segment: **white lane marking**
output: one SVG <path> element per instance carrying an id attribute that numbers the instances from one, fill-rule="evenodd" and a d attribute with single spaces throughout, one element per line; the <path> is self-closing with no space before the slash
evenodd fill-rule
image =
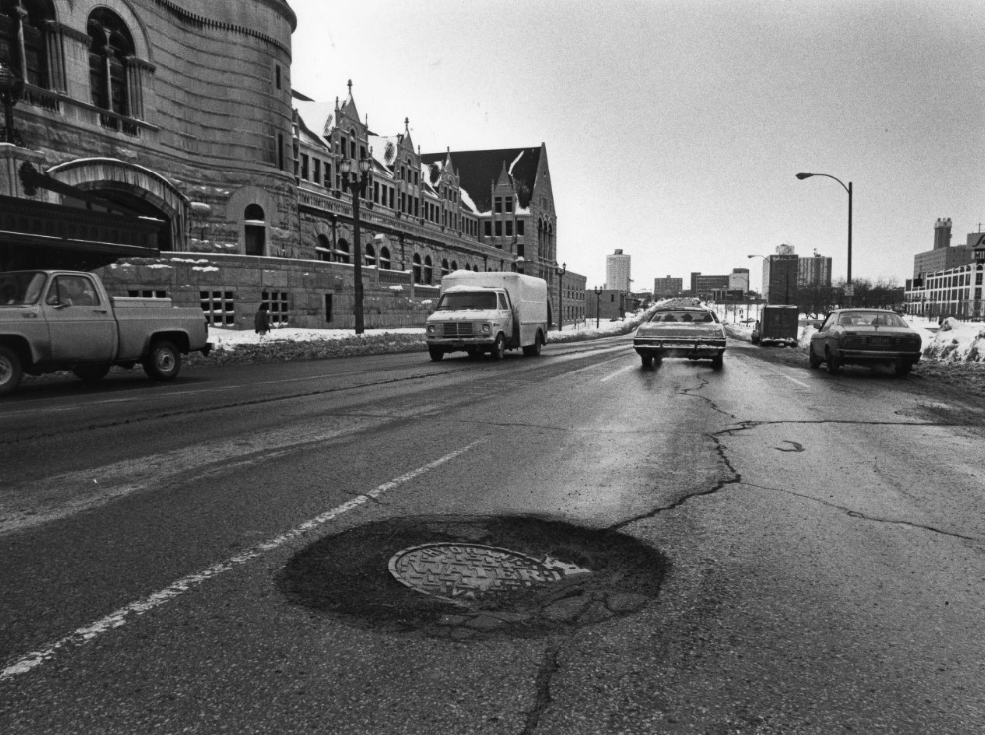
<path id="1" fill-rule="evenodd" d="M 808 388 L 811 386 L 801 381 L 787 375 L 783 375 L 783 377 L 792 382 L 803 387 Z"/>
<path id="2" fill-rule="evenodd" d="M 628 371 L 636 368 L 635 364 L 623 368 L 601 379 L 600 382 L 605 382 L 619 375 Z"/>
<path id="3" fill-rule="evenodd" d="M 427 464 L 389 481 L 366 493 L 358 496 L 278 536 L 254 546 L 240 554 L 176 581 L 165 588 L 140 600 L 133 602 L 86 626 L 79 628 L 41 650 L 32 652 L 0 671 L 0 682 L 30 671 L 51 659 L 60 649 L 71 646 L 77 647 L 89 642 L 105 632 L 123 626 L 130 615 L 140 615 L 164 604 L 181 594 L 208 580 L 288 543 L 371 500 L 465 453 L 487 440 L 480 439 Z"/>
<path id="4" fill-rule="evenodd" d="M 620 360 L 624 359 L 626 355 L 619 355 L 619 356 L 595 363 L 593 363 L 585 367 L 574 370 L 568 371 L 550 378 L 550 380 L 557 380 L 579 374 L 588 371 L 597 370 L 601 367 Z"/>
<path id="5" fill-rule="evenodd" d="M 349 420 L 346 424 L 319 431 L 307 423 L 261 433 L 132 458 L 84 470 L 59 474 L 26 484 L 7 487 L 0 497 L 0 536 L 40 525 L 104 505 L 118 498 L 165 484 L 183 473 L 194 472 L 199 479 L 217 472 L 259 462 L 267 462 L 303 448 L 310 448 L 379 424 L 386 417 L 358 417 Z"/>

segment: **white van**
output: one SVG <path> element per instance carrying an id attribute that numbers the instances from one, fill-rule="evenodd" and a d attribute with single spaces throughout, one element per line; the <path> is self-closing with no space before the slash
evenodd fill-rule
<path id="1" fill-rule="evenodd" d="M 540 354 L 551 323 L 551 308 L 546 280 L 511 272 L 476 272 L 460 270 L 444 276 L 441 281 L 440 296 L 436 310 L 427 318 L 425 331 L 429 354 L 433 361 L 440 361 L 447 352 L 466 351 L 471 358 L 487 352 L 496 360 L 502 359 L 506 350 L 522 348 L 525 355 L 535 356 Z"/>

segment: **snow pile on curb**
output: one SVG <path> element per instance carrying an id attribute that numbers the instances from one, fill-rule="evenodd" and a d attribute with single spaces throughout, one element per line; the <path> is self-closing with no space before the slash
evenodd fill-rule
<path id="1" fill-rule="evenodd" d="M 941 325 L 939 331 L 932 335 L 925 333 L 923 349 L 923 356 L 946 362 L 985 362 L 985 324 L 978 322 L 963 322 L 949 317 Z"/>

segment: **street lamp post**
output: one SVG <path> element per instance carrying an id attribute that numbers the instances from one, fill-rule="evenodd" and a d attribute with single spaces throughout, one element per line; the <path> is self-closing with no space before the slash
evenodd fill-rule
<path id="1" fill-rule="evenodd" d="M 820 173 L 810 173 L 803 172 L 795 174 L 797 179 L 802 180 L 814 176 L 820 176 L 830 178 L 839 183 L 846 191 L 848 195 L 848 221 L 847 244 L 847 268 L 846 291 L 846 305 L 851 306 L 853 296 L 852 277 L 852 222 L 853 196 L 852 181 L 848 182 L 847 186 L 839 179 L 831 175 Z"/>
<path id="2" fill-rule="evenodd" d="M 371 163 L 368 158 L 361 158 L 358 163 L 359 175 L 352 171 L 352 162 L 347 158 L 341 162 L 340 167 L 342 175 L 342 187 L 351 193 L 353 211 L 354 301 L 355 333 L 361 335 L 364 331 L 363 306 L 362 257 L 360 221 L 360 199 L 365 193 Z"/>
<path id="3" fill-rule="evenodd" d="M 601 287 L 597 286 L 593 289 L 596 295 L 596 328 L 599 329 L 600 296 L 600 295 L 603 290 Z"/>
<path id="4" fill-rule="evenodd" d="M 566 263 L 563 263 L 561 267 L 557 272 L 558 276 L 559 296 L 559 305 L 558 328 L 558 332 L 562 331 L 563 327 L 563 277 L 566 272 Z"/>

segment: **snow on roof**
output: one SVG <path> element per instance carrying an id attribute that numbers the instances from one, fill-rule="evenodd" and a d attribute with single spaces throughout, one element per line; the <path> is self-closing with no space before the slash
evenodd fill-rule
<path id="1" fill-rule="evenodd" d="M 513 170 L 515 165 L 520 161 L 524 154 L 524 150 L 521 150 L 514 160 L 513 160 L 508 169 L 509 176 L 513 176 Z"/>
<path id="2" fill-rule="evenodd" d="M 293 104 L 306 128 L 314 135 L 318 137 L 324 145 L 328 145 L 327 137 L 334 128 L 333 120 L 334 104 L 321 102 L 294 99 Z"/>
<path id="3" fill-rule="evenodd" d="M 368 141 L 373 153 L 373 158 L 377 160 L 380 164 L 388 168 L 392 168 L 394 164 L 398 150 L 399 144 L 399 136 L 390 136 L 368 135 Z"/>
<path id="4" fill-rule="evenodd" d="M 460 191 L 460 195 L 461 203 L 467 207 L 471 212 L 476 214 L 480 214 L 480 212 L 476 206 L 468 192 L 463 188 Z"/>

